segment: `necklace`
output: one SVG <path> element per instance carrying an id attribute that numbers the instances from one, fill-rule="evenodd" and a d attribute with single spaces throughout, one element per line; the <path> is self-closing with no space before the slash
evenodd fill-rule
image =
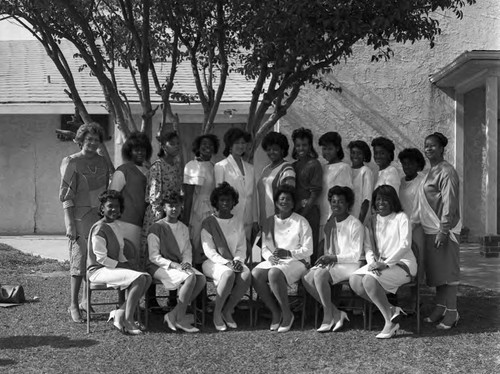
<path id="1" fill-rule="evenodd" d="M 98 167 L 96 166 L 92 169 L 90 165 L 87 165 L 87 167 L 88 171 L 92 174 L 96 174 L 97 172 Z"/>

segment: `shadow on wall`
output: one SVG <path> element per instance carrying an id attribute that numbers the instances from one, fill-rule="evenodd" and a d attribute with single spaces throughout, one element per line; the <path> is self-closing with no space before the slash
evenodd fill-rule
<path id="1" fill-rule="evenodd" d="M 384 115 L 384 111 L 387 106 L 387 101 L 371 92 L 362 96 L 369 97 L 369 101 L 364 99 L 341 83 L 330 77 L 329 80 L 342 88 L 342 92 L 338 93 L 316 90 L 311 87 L 306 87 L 302 96 L 291 108 L 284 119 L 293 128 L 301 126 L 310 127 L 314 129 L 316 139 L 323 133 L 329 131 L 338 131 L 346 142 L 360 138 L 370 144 L 373 137 L 383 136 L 393 140 L 397 149 L 396 153 L 405 147 L 422 147 L 423 140 L 409 134 L 418 132 L 414 130 L 405 132 L 401 129 L 407 127 L 408 119 L 397 123 L 393 122 L 388 115 Z"/>

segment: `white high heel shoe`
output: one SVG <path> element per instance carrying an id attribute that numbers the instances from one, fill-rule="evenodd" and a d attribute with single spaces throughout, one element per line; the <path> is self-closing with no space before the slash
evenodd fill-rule
<path id="1" fill-rule="evenodd" d="M 344 321 L 346 321 L 350 322 L 350 321 L 346 312 L 342 311 L 340 311 L 340 318 L 338 322 L 335 325 L 332 331 L 335 332 L 339 330 L 343 327 Z"/>
<path id="2" fill-rule="evenodd" d="M 393 323 L 398 323 L 402 315 L 404 315 L 406 316 L 407 314 L 402 308 L 398 307 L 392 307 L 394 308 L 394 312 L 390 320 Z"/>

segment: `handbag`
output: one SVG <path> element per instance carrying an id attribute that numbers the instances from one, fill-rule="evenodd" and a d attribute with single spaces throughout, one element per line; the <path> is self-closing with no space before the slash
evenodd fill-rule
<path id="1" fill-rule="evenodd" d="M 19 304 L 25 302 L 25 296 L 23 287 L 20 285 L 15 286 L 13 285 L 0 285 L 0 303 L 8 303 Z"/>

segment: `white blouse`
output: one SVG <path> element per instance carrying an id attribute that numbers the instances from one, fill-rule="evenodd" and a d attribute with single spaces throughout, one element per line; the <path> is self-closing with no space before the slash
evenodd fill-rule
<path id="1" fill-rule="evenodd" d="M 415 207 L 418 194 L 418 189 L 421 184 L 425 178 L 425 174 L 419 174 L 411 181 L 406 181 L 404 176 L 401 180 L 401 183 L 399 192 L 399 196 L 402 207 L 404 211 L 408 217 L 412 217 Z"/>
<path id="2" fill-rule="evenodd" d="M 107 256 L 108 251 L 106 239 L 101 236 L 97 235 L 96 236 L 97 230 L 94 230 L 91 238 L 93 251 L 96 257 L 96 261 L 102 265 L 108 268 L 116 268 L 118 262 L 128 262 L 123 252 L 124 246 L 123 228 L 121 225 L 122 222 L 117 220 L 110 223 L 106 223 L 112 230 L 116 237 L 120 248 L 118 261 L 111 258 Z"/>
<path id="3" fill-rule="evenodd" d="M 274 230 L 275 248 L 269 248 L 264 240 L 262 244 L 262 256 L 266 261 L 272 256 L 273 252 L 276 248 L 281 248 L 290 251 L 293 258 L 297 260 L 304 260 L 308 261 L 313 252 L 312 230 L 307 220 L 297 213 L 293 213 L 290 217 L 283 219 L 274 216 Z"/>
<path id="4" fill-rule="evenodd" d="M 383 261 L 390 267 L 394 266 L 399 263 L 405 263 L 412 274 L 416 274 L 417 264 L 414 255 L 411 249 L 412 234 L 408 217 L 403 211 L 398 213 L 392 213 L 387 216 L 383 217 L 377 214 L 373 219 L 376 219 L 375 232 L 377 248 Z M 376 261 L 375 255 L 372 248 L 369 234 L 365 234 L 365 250 L 367 263 L 370 264 Z"/>
<path id="5" fill-rule="evenodd" d="M 346 219 L 340 222 L 336 222 L 336 239 L 335 244 L 336 254 L 331 251 L 332 247 L 325 242 L 325 249 L 324 253 L 330 255 L 336 255 L 338 263 L 357 263 L 360 259 L 363 253 L 364 237 L 364 226 L 356 217 L 349 215 Z M 334 235 L 330 235 L 330 240 L 333 240 Z"/>
<path id="6" fill-rule="evenodd" d="M 236 216 L 229 219 L 222 219 L 215 217 L 221 229 L 234 260 L 244 261 L 246 257 L 246 239 L 242 223 L 238 220 Z M 220 255 L 217 250 L 211 234 L 204 229 L 201 230 L 201 241 L 203 250 L 208 259 L 215 263 L 226 264 L 229 260 Z"/>
<path id="7" fill-rule="evenodd" d="M 374 187 L 374 191 L 379 185 L 389 185 L 393 187 L 398 195 L 399 196 L 400 185 L 401 181 L 399 174 L 397 170 L 394 166 L 391 165 L 386 168 L 378 172 L 378 177 Z"/>
<path id="8" fill-rule="evenodd" d="M 166 221 L 166 217 L 160 220 L 169 225 L 170 228 L 178 245 L 182 258 L 182 262 L 192 264 L 192 250 L 191 243 L 189 239 L 189 231 L 186 225 L 179 221 L 176 223 L 170 223 Z M 147 237 L 149 256 L 149 260 L 156 265 L 163 268 L 169 268 L 172 261 L 162 256 L 160 250 L 162 243 L 160 243 L 160 238 L 155 234 L 149 233 Z"/>
<path id="9" fill-rule="evenodd" d="M 331 214 L 331 209 L 330 204 L 328 201 L 328 193 L 329 189 L 337 185 L 339 186 L 352 188 L 352 178 L 351 169 L 349 165 L 343 162 L 336 163 L 323 165 L 323 173 L 322 190 L 318 201 L 320 208 L 320 225 L 323 225 L 327 222 L 328 218 Z"/>
<path id="10" fill-rule="evenodd" d="M 355 201 L 351 211 L 351 214 L 358 218 L 361 210 L 361 204 L 366 200 L 371 201 L 373 190 L 373 174 L 371 169 L 365 165 L 357 169 L 351 168 L 353 189 L 355 196 Z"/>

